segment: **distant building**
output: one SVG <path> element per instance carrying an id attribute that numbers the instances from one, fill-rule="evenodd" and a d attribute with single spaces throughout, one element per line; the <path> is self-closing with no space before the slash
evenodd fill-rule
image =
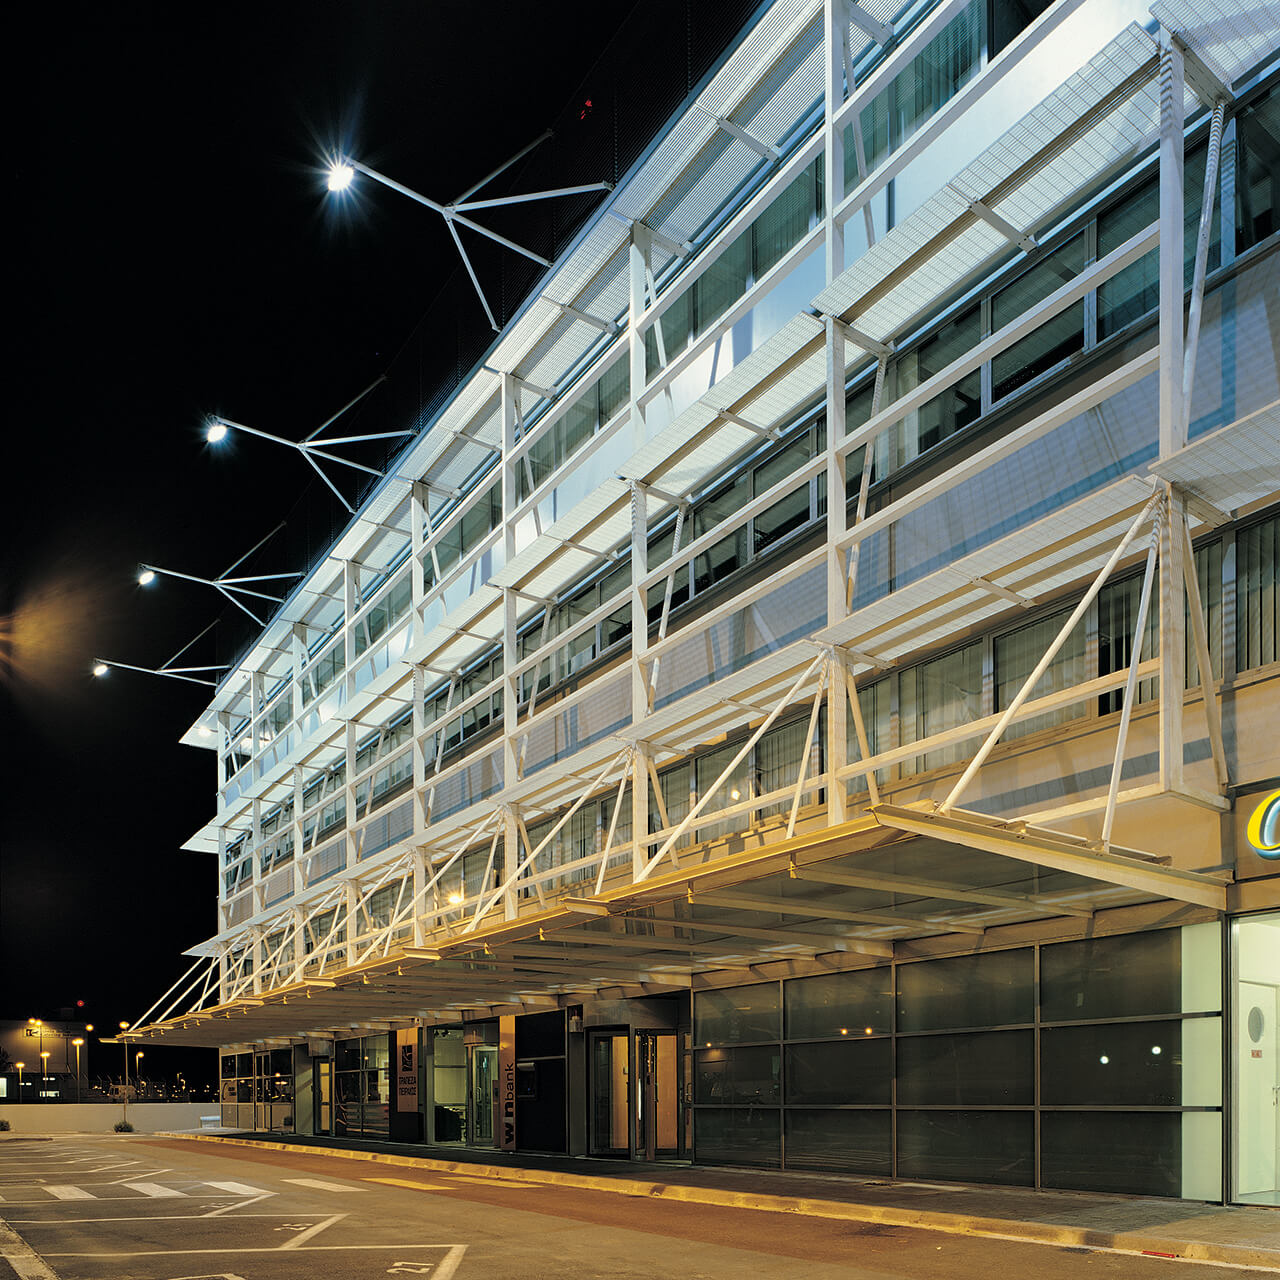
<path id="1" fill-rule="evenodd" d="M 541 1151 L 1279 1203 L 1280 783 L 1280 376 L 1280 6 L 1214 0 L 888 3 L 778 0 L 760 14 L 623 179 L 462 387 L 415 437 L 322 560 L 275 614 L 183 740 L 217 756 L 217 813 L 188 845 L 218 857 L 218 922 L 189 977 L 130 1040 L 220 1047 L 224 1124 Z"/>
<path id="2" fill-rule="evenodd" d="M 4 1074 L 0 1074 L 0 1099 L 10 1101 L 24 1100 L 60 1096 L 68 1089 L 73 1093 L 77 1063 L 77 1047 L 74 1042 L 80 1040 L 79 1066 L 82 1073 L 88 1070 L 88 1040 L 85 1023 L 66 1021 L 28 1020 L 0 1020 L 0 1052 L 7 1054 L 9 1065 Z"/>

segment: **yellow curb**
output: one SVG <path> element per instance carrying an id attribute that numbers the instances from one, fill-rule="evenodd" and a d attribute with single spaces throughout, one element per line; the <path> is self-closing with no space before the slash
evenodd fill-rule
<path id="1" fill-rule="evenodd" d="M 244 1139 L 212 1134 L 157 1133 L 149 1136 L 219 1143 L 236 1146 L 308 1154 L 417 1168 L 439 1173 L 461 1173 L 477 1177 L 476 1170 L 490 1170 L 500 1179 L 729 1208 L 782 1213 L 1071 1247 L 1080 1247 L 1130 1254 L 1154 1254 L 1280 1274 L 1280 1249 L 1228 1244 L 1038 1222 L 933 1211 L 903 1209 L 830 1200 L 735 1191 L 721 1188 L 671 1184 L 554 1171 L 336 1148 Z"/>

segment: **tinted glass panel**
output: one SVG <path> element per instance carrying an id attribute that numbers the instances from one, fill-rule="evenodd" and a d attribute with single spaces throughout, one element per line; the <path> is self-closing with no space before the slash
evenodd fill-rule
<path id="1" fill-rule="evenodd" d="M 779 1039 L 779 989 L 777 983 L 699 993 L 695 997 L 695 1042 L 701 1045 L 726 1044 Z"/>
<path id="2" fill-rule="evenodd" d="M 1043 947 L 1041 954 L 1041 1019 L 1047 1022 L 1093 1020 L 1180 1012 L 1181 976 L 1181 933 L 1177 928 L 1124 936 L 1089 939 Z"/>
<path id="3" fill-rule="evenodd" d="M 1149 1106 L 1216 1105 L 1221 1102 L 1221 1066 L 1220 1019 L 1212 1018 L 1187 1021 L 1162 1021 L 1044 1029 L 1042 1033 L 1042 1102 L 1047 1105 L 1124 1105 Z"/>
<path id="4" fill-rule="evenodd" d="M 946 1036 L 906 1037 L 898 1041 L 898 1099 L 901 1104 L 1030 1105 L 1034 1102 L 1034 1034 L 1031 1030 Z"/>
<path id="5" fill-rule="evenodd" d="M 891 1134 L 890 1113 L 886 1110 L 787 1110 L 785 1121 L 788 1168 L 814 1170 L 833 1173 L 889 1174 L 891 1168 Z"/>
<path id="6" fill-rule="evenodd" d="M 851 1035 L 887 1033 L 891 1028 L 892 994 L 892 970 L 888 965 L 874 968 L 789 981 L 785 986 L 786 1038 L 791 1039 L 812 1039 Z"/>
<path id="7" fill-rule="evenodd" d="M 861 1104 L 890 1102 L 892 1062 L 891 1040 L 885 1039 L 858 1040 L 791 1045 L 786 1048 L 787 1102 L 810 1104 Z"/>
<path id="8" fill-rule="evenodd" d="M 695 1103 L 700 1104 L 714 1103 L 747 1104 L 776 1104 L 779 1100 L 780 1049 L 773 1046 L 756 1046 L 741 1048 L 700 1050 L 696 1055 L 695 1076 Z"/>
<path id="9" fill-rule="evenodd" d="M 780 1164 L 780 1119 L 777 1109 L 698 1109 L 695 1117 L 694 1136 L 695 1158 L 698 1162 L 735 1164 L 777 1168 Z"/>
<path id="10" fill-rule="evenodd" d="M 1017 950 L 903 965 L 898 968 L 898 1031 L 914 1031 L 1027 1023 L 1034 1020 L 1034 958 L 1031 949 Z"/>
<path id="11" fill-rule="evenodd" d="M 898 1117 L 898 1176 L 903 1177 L 928 1177 L 1029 1186 L 1033 1180 L 1033 1113 L 1026 1112 L 901 1111 Z"/>
<path id="12" fill-rule="evenodd" d="M 1170 1196 L 1181 1194 L 1181 1113 L 1047 1113 L 1041 1116 L 1041 1179 L 1045 1187 Z"/>

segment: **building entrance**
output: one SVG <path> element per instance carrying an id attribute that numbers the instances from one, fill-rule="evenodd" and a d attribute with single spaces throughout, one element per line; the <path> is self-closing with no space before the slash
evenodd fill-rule
<path id="1" fill-rule="evenodd" d="M 1234 927 L 1235 977 L 1235 1010 L 1233 1046 L 1236 1110 L 1236 1147 L 1234 1199 L 1246 1203 L 1280 1205 L 1280 1062 L 1277 1058 L 1280 1042 L 1280 913 L 1237 920 Z"/>
<path id="2" fill-rule="evenodd" d="M 687 1158 L 689 1148 L 686 1136 L 688 1051 L 679 1032 L 643 1030 L 630 1035 L 619 1031 L 593 1031 L 589 1047 L 590 1085 L 590 1149 L 591 1155 L 652 1161 Z"/>
<path id="3" fill-rule="evenodd" d="M 495 1145 L 495 1115 L 498 1103 L 497 1062 L 497 1047 L 473 1044 L 467 1046 L 467 1073 L 468 1083 L 467 1106 L 467 1143 L 473 1146 L 491 1147 Z"/>

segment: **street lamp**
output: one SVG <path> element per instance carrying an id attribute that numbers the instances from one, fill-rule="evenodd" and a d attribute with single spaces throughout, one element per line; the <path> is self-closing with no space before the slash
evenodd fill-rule
<path id="1" fill-rule="evenodd" d="M 352 444 L 414 435 L 412 429 L 334 437 L 321 437 L 320 433 L 382 383 L 386 377 L 382 375 L 333 414 L 301 441 L 296 441 L 219 416 L 211 416 L 206 421 L 205 439 L 213 445 L 225 439 L 229 431 L 236 430 L 289 447 L 300 453 L 349 512 L 354 513 L 355 509 L 315 459 L 320 458 L 378 477 L 384 476 L 386 472 L 328 451 L 331 446 Z M 156 566 L 142 566 L 152 569 Z"/>
<path id="2" fill-rule="evenodd" d="M 135 1054 L 135 1078 L 138 1083 L 138 1087 L 141 1097 L 142 1082 L 140 1072 L 140 1060 L 144 1055 L 144 1051 L 138 1050 Z"/>
<path id="3" fill-rule="evenodd" d="M 39 1055 L 42 1061 L 41 1066 L 41 1083 L 40 1096 L 45 1099 L 48 1096 L 47 1083 L 48 1078 L 47 1073 L 47 1061 L 50 1055 L 49 1051 L 41 1051 Z"/>
<path id="4" fill-rule="evenodd" d="M 612 190 L 612 183 L 602 182 L 530 192 L 496 198 L 472 199 L 475 194 L 553 134 L 548 130 L 454 200 L 447 203 L 438 202 L 349 157 L 336 157 L 329 166 L 326 185 L 331 193 L 342 193 L 351 188 L 357 172 L 441 215 L 492 328 L 496 333 L 501 331 L 457 230 L 459 224 L 545 267 L 552 266 L 549 259 L 473 220 L 468 213 L 564 196 Z"/>
<path id="5" fill-rule="evenodd" d="M 24 1062 L 19 1061 L 15 1063 L 18 1075 L 18 1083 L 19 1087 L 18 1094 L 18 1102 L 23 1101 L 21 1090 L 23 1081 L 22 1074 L 25 1066 Z"/>
<path id="6" fill-rule="evenodd" d="M 122 1040 L 124 1052 L 124 1083 L 122 1097 L 122 1123 L 127 1123 L 128 1079 L 128 1045 L 127 1040 Z M 128 1021 L 120 1021 L 118 1025 L 122 1032 L 127 1030 L 129 1026 Z"/>
<path id="7" fill-rule="evenodd" d="M 80 1053 L 81 1048 L 85 1043 L 84 1038 L 74 1038 L 72 1043 L 76 1053 L 76 1100 L 78 1104 L 81 1100 L 81 1076 Z"/>

